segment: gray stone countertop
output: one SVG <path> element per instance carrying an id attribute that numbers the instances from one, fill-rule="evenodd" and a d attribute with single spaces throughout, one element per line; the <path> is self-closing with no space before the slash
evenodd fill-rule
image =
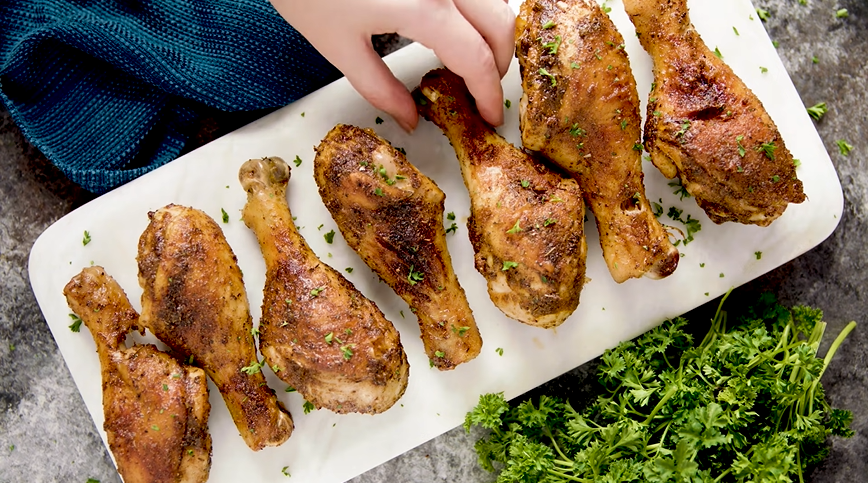
<path id="1" fill-rule="evenodd" d="M 736 290 L 735 295 L 745 300 L 765 289 L 773 291 L 785 305 L 804 304 L 824 309 L 829 334 L 837 334 L 851 319 L 861 323 L 841 348 L 822 380 L 832 406 L 854 411 L 853 439 L 833 439 L 829 458 L 809 476 L 809 481 L 820 483 L 866 481 L 868 477 L 868 354 L 868 250 L 863 246 L 868 235 L 868 34 L 868 4 L 861 0 L 806 0 L 758 0 L 755 5 L 771 12 L 766 25 L 805 105 L 827 102 L 829 111 L 816 125 L 844 186 L 845 208 L 839 227 L 825 242 L 797 259 Z M 27 259 L 31 246 L 44 228 L 93 197 L 67 180 L 25 140 L 4 109 L 0 108 L 0 276 L 3 282 L 0 292 L 0 482 L 86 482 L 90 477 L 105 482 L 120 481 L 38 307 L 28 282 Z M 393 482 L 491 482 L 496 478 L 477 466 L 472 436 L 457 428 L 352 480 L 356 483 Z M 558 395 L 580 395 L 595 366 L 591 362 L 544 385 L 540 391 Z M 718 301 L 711 301 L 687 317 L 705 317 Z M 222 132 L 209 123 L 203 125 L 204 140 Z M 835 142 L 845 140 L 855 148 L 844 156 Z M 837 19 L 835 11 L 846 7 L 850 16 Z"/>

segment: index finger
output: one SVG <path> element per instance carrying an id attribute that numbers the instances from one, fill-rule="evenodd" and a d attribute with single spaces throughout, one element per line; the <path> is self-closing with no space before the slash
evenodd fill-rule
<path id="1" fill-rule="evenodd" d="M 492 125 L 497 126 L 503 123 L 503 94 L 499 69 L 493 53 L 483 37 L 464 17 L 451 2 L 447 7 L 432 13 L 421 20 L 411 24 L 398 34 L 416 41 L 432 49 L 446 67 L 463 78 L 468 89 L 476 101 L 477 107 L 482 117 Z"/>

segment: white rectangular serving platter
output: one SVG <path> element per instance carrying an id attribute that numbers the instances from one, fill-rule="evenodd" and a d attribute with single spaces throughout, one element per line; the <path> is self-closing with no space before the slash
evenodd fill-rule
<path id="1" fill-rule="evenodd" d="M 381 415 L 337 415 L 324 409 L 305 414 L 301 395 L 283 392 L 286 385 L 268 371 L 269 383 L 292 413 L 297 428 L 286 444 L 254 453 L 244 445 L 215 386 L 211 385 L 213 460 L 210 482 L 288 481 L 282 470 L 286 466 L 294 481 L 330 483 L 351 478 L 459 425 L 482 393 L 502 391 L 510 399 L 593 358 L 610 348 L 795 258 L 823 241 L 836 228 L 843 206 L 841 186 L 826 150 L 749 0 L 690 0 L 692 21 L 711 49 L 718 48 L 724 59 L 762 100 L 800 166 L 797 171 L 809 200 L 790 207 L 770 228 L 712 223 L 691 198 L 680 199 L 651 163 L 644 162 L 647 198 L 680 208 L 701 222 L 702 228 L 690 245 L 680 247 L 683 257 L 676 272 L 665 280 L 631 280 L 619 285 L 613 282 L 603 262 L 593 218 L 587 223 L 589 283 L 584 288 L 578 310 L 561 326 L 553 330 L 536 329 L 506 318 L 489 300 L 484 279 L 473 269 L 473 255 L 465 224 L 469 213 L 469 201 L 452 148 L 436 126 L 423 120 L 414 134 L 407 134 L 385 114 L 372 108 L 342 79 L 274 113 L 186 155 L 83 206 L 56 222 L 39 237 L 30 254 L 29 271 L 34 293 L 88 409 L 102 435 L 101 375 L 95 346 L 86 328 L 73 334 L 62 287 L 85 266 L 99 264 L 123 286 L 137 310 L 142 292 L 137 281 L 136 251 L 138 238 L 148 223 L 147 212 L 174 203 L 197 207 L 220 222 L 222 208 L 229 214 L 228 224 L 220 223 L 242 269 L 255 323 L 259 320 L 265 267 L 255 238 L 239 219 L 246 197 L 237 180 L 238 169 L 246 159 L 279 155 L 290 163 L 298 155 L 303 162 L 292 170 L 288 200 L 302 234 L 321 259 L 343 273 L 347 266 L 355 269 L 347 278 L 376 303 L 399 330 L 411 365 L 409 388 L 397 405 Z M 447 237 L 455 269 L 466 292 L 485 342 L 480 357 L 448 373 L 431 369 L 422 348 L 417 323 L 405 303 L 374 275 L 345 243 L 321 200 L 312 176 L 313 148 L 337 122 L 372 128 L 395 145 L 406 149 L 408 159 L 446 192 L 446 211 L 456 213 L 460 229 Z M 624 37 L 644 108 L 651 81 L 651 61 L 639 44 L 620 0 L 609 1 L 610 14 Z M 415 43 L 387 57 L 387 63 L 408 87 L 414 87 L 427 70 L 441 66 L 431 51 Z M 521 95 L 518 67 L 515 60 L 502 84 L 512 107 L 506 110 L 506 123 L 497 130 L 516 145 L 520 143 L 517 106 Z M 326 244 L 323 235 L 335 229 L 334 244 Z M 86 229 L 93 240 L 84 247 L 81 237 Z M 156 342 L 150 335 L 133 341 Z M 663 216 L 661 222 L 679 226 Z M 509 2 L 517 12 L 519 1 Z"/>

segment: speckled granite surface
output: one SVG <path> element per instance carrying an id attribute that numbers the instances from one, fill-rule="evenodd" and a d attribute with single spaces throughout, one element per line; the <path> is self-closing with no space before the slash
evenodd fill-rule
<path id="1" fill-rule="evenodd" d="M 765 27 L 780 44 L 779 52 L 806 106 L 826 101 L 830 112 L 816 125 L 842 180 L 846 204 L 839 229 L 819 247 L 736 291 L 736 298 L 748 299 L 763 290 L 772 290 L 787 304 L 803 303 L 824 309 L 829 326 L 827 333 L 836 333 L 851 319 L 862 323 L 841 348 L 823 380 L 832 405 L 854 411 L 854 438 L 846 440 L 834 439 L 830 457 L 810 475 L 809 481 L 820 483 L 868 481 L 868 322 L 868 250 L 863 246 L 868 235 L 868 81 L 865 65 L 868 54 L 868 4 L 861 0 L 808 0 L 805 6 L 797 0 L 761 0 L 754 3 L 772 14 Z M 64 179 L 24 138 L 0 107 L 0 278 L 0 482 L 86 482 L 90 477 L 105 482 L 120 481 L 51 336 L 30 289 L 27 274 L 27 258 L 32 244 L 45 227 L 93 197 Z M 356 483 L 395 482 L 491 482 L 495 478 L 477 466 L 472 448 L 475 438 L 458 428 L 352 480 Z M 539 391 L 580 397 L 588 375 L 593 373 L 593 362 L 548 383 Z M 203 123 L 202 140 L 206 140 L 248 119 L 250 115 Z M 706 320 L 713 301 L 688 316 L 696 320 Z M 836 140 L 845 140 L 855 148 L 847 157 L 839 152 Z M 835 11 L 846 7 L 849 17 L 836 19 Z"/>

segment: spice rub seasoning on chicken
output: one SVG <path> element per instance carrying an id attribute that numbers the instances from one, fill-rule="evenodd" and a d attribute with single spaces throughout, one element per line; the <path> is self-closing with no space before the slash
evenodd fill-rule
<path id="1" fill-rule="evenodd" d="M 642 45 L 652 58 L 654 78 L 647 108 L 644 143 L 653 163 L 668 179 L 679 175 L 682 184 L 712 221 L 719 224 L 728 221 L 766 226 L 782 215 L 789 203 L 800 203 L 806 199 L 801 181 L 796 177 L 794 160 L 776 126 L 757 97 L 720 57 L 707 47 L 691 23 L 686 0 L 625 0 L 624 5 Z"/>
<path id="2" fill-rule="evenodd" d="M 540 152 L 576 177 L 597 223 L 603 255 L 611 275 L 616 282 L 644 276 L 662 279 L 675 271 L 680 254 L 670 241 L 668 234 L 657 220 L 645 195 L 641 157 L 641 123 L 638 94 L 621 34 L 595 0 L 527 0 L 522 5 L 516 24 L 516 50 L 521 71 L 523 92 L 520 108 L 522 141 L 526 148 Z"/>
<path id="3" fill-rule="evenodd" d="M 407 161 L 404 155 L 370 130 L 339 124 L 329 132 L 316 149 L 314 173 L 321 197 L 347 242 L 361 257 L 395 292 L 407 302 L 418 318 L 423 343 L 431 364 L 441 370 L 449 370 L 476 357 L 481 349 L 482 341 L 465 294 L 454 272 L 446 243 L 443 215 L 445 195 L 434 182 L 425 176 Z"/>
<path id="4" fill-rule="evenodd" d="M 585 278 L 587 248 L 583 229 L 584 205 L 580 188 L 574 179 L 559 171 L 555 171 L 540 159 L 513 146 L 481 118 L 462 79 L 445 68 L 426 73 L 414 95 L 420 114 L 441 128 L 455 150 L 470 197 L 471 213 L 467 226 L 475 254 L 475 267 L 488 282 L 488 293 L 495 305 L 508 316 L 527 324 L 546 328 L 558 326 L 571 315 L 578 305 Z"/>
<path id="5" fill-rule="evenodd" d="M 260 350 L 278 377 L 292 386 L 312 405 L 339 413 L 353 412 L 375 414 L 387 410 L 403 395 L 408 383 L 409 366 L 398 332 L 373 302 L 369 300 L 338 272 L 318 259 L 296 228 L 286 198 L 286 192 L 291 173 L 289 166 L 280 157 L 247 160 L 239 170 L 239 179 L 248 196 L 242 214 L 243 221 L 256 235 L 265 261 L 266 271 L 261 321 L 259 327 Z"/>

